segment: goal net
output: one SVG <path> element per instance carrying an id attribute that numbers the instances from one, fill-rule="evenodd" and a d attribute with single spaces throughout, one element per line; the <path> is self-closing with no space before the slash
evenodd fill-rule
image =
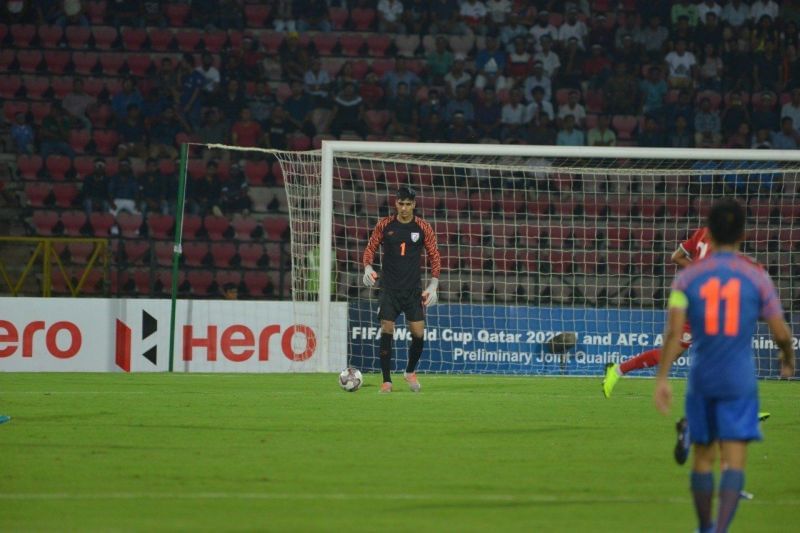
<path id="1" fill-rule="evenodd" d="M 367 371 L 379 370 L 378 347 L 377 290 L 362 286 L 362 257 L 370 233 L 380 218 L 394 212 L 395 191 L 403 184 L 416 189 L 416 214 L 429 222 L 436 233 L 442 260 L 438 305 L 427 310 L 425 350 L 418 370 L 425 372 L 580 375 L 599 375 L 607 363 L 616 363 L 661 344 L 668 287 L 678 268 L 669 258 L 694 231 L 702 227 L 711 203 L 722 195 L 736 196 L 749 212 L 744 250 L 769 270 L 796 333 L 800 303 L 800 218 L 798 166 L 800 155 L 791 152 L 418 144 L 327 141 L 320 152 L 277 152 L 285 181 L 290 215 L 293 300 L 319 304 L 302 307 L 305 322 L 320 324 L 322 349 L 345 352 L 349 364 Z M 760 377 L 776 376 L 779 369 L 767 329 L 760 329 L 754 340 Z M 401 317 L 395 332 L 395 369 L 404 367 L 410 333 Z M 674 373 L 687 372 L 691 349 L 678 360 Z M 346 342 L 331 340 L 340 335 L 342 312 L 347 312 Z M 423 284 L 431 275 L 426 260 Z"/>

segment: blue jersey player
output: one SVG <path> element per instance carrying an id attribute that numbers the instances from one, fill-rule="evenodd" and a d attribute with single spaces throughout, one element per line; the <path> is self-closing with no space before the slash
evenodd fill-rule
<path id="1" fill-rule="evenodd" d="M 685 403 L 690 437 L 694 450 L 691 486 L 701 532 L 726 532 L 733 518 L 744 483 L 744 468 L 748 441 L 761 439 L 758 421 L 759 401 L 751 341 L 759 318 L 765 320 L 780 351 L 781 377 L 793 377 L 795 362 L 790 330 L 783 317 L 783 312 L 773 284 L 766 272 L 737 252 L 744 235 L 745 210 L 733 199 L 722 199 L 715 203 L 709 215 L 708 226 L 711 233 L 712 256 L 686 267 L 674 280 L 670 297 L 668 319 L 654 396 L 657 409 L 667 415 L 672 399 L 672 391 L 667 379 L 671 365 L 681 352 L 680 339 L 684 324 L 688 320 L 693 332 L 695 349 L 689 374 Z M 714 487 L 712 470 L 716 459 L 717 443 L 721 454 L 721 474 L 716 524 L 712 521 L 712 502 Z"/>

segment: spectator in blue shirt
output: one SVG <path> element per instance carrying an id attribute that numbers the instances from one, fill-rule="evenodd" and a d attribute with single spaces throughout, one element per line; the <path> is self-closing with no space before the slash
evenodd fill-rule
<path id="1" fill-rule="evenodd" d="M 658 113 L 662 111 L 664 98 L 668 91 L 668 86 L 661 76 L 661 69 L 658 67 L 651 67 L 648 73 L 648 78 L 641 82 L 640 86 L 643 96 L 643 113 L 648 114 Z"/>
<path id="2" fill-rule="evenodd" d="M 781 120 L 781 130 L 772 134 L 772 148 L 784 150 L 797 149 L 800 144 L 800 135 L 794 127 L 792 118 L 787 116 Z"/>
<path id="3" fill-rule="evenodd" d="M 143 99 L 141 94 L 135 86 L 135 82 L 133 78 L 127 78 L 123 81 L 122 90 L 113 96 L 111 102 L 111 107 L 117 119 L 122 121 L 126 118 L 128 110 L 131 105 L 136 105 L 140 110 L 143 103 Z"/>
<path id="4" fill-rule="evenodd" d="M 16 113 L 16 122 L 11 128 L 11 136 L 17 148 L 17 152 L 20 154 L 24 154 L 31 155 L 34 150 L 34 143 L 35 137 L 33 129 L 30 125 L 26 123 L 26 118 L 24 113 Z"/>
<path id="5" fill-rule="evenodd" d="M 504 71 L 506 64 L 506 52 L 499 46 L 499 42 L 496 36 L 489 34 L 486 38 L 485 48 L 478 51 L 475 60 L 475 70 L 480 72 L 489 60 L 494 59 L 497 66 L 500 71 Z"/>
<path id="6" fill-rule="evenodd" d="M 469 91 L 467 85 L 463 84 L 457 87 L 455 93 L 455 98 L 449 101 L 445 108 L 444 121 L 451 122 L 455 113 L 460 112 L 462 113 L 465 121 L 470 124 L 475 121 L 474 107 L 469 98 Z"/>
<path id="7" fill-rule="evenodd" d="M 385 86 L 387 97 L 394 98 L 397 93 L 397 85 L 402 82 L 408 85 L 410 94 L 416 94 L 417 89 L 421 83 L 420 78 L 413 72 L 407 69 L 407 64 L 406 59 L 399 56 L 396 60 L 395 69 L 386 72 L 383 78 L 383 82 Z"/>
<path id="8" fill-rule="evenodd" d="M 133 173 L 130 160 L 126 158 L 120 160 L 118 174 L 110 179 L 108 193 L 110 200 L 111 198 L 110 212 L 115 216 L 123 211 L 138 214 L 137 203 L 139 192 L 139 185 Z"/>
<path id="9" fill-rule="evenodd" d="M 585 137 L 583 131 L 575 129 L 575 120 L 572 115 L 568 115 L 563 118 L 562 128 L 558 133 L 556 137 L 556 144 L 562 146 L 581 146 L 585 145 Z"/>
<path id="10" fill-rule="evenodd" d="M 139 108 L 136 104 L 131 104 L 128 108 L 126 118 L 118 124 L 117 129 L 120 141 L 118 149 L 120 159 L 131 156 L 140 158 L 145 156 L 147 139 L 146 132 Z"/>
<path id="11" fill-rule="evenodd" d="M 501 137 L 501 114 L 502 110 L 501 105 L 497 99 L 495 89 L 487 87 L 483 93 L 483 98 L 479 101 L 475 107 L 475 120 L 478 130 L 479 137 L 483 139 L 490 139 L 497 144 Z"/>
<path id="12" fill-rule="evenodd" d="M 180 75 L 180 96 L 179 98 L 180 110 L 187 121 L 195 128 L 200 125 L 200 114 L 202 102 L 201 94 L 206 82 L 206 80 L 202 73 L 196 70 L 194 56 L 189 53 L 184 54 L 179 67 Z"/>

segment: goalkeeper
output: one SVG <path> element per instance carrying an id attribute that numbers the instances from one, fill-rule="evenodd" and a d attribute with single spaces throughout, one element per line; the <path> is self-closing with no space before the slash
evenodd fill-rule
<path id="1" fill-rule="evenodd" d="M 440 270 L 440 256 L 434 231 L 428 223 L 414 215 L 416 192 L 411 187 L 403 186 L 398 190 L 395 203 L 396 213 L 380 220 L 372 233 L 363 256 L 364 273 L 363 281 L 366 286 L 373 287 L 379 283 L 379 276 L 372 265 L 379 247 L 383 247 L 378 316 L 381 326 L 380 349 L 379 353 L 383 379 L 380 393 L 392 392 L 391 365 L 395 321 L 400 314 L 404 313 L 411 335 L 407 366 L 403 377 L 413 392 L 419 392 L 420 386 L 415 371 L 423 350 L 424 338 L 424 308 L 435 305 L 438 299 L 437 293 Z M 422 251 L 423 247 L 430 262 L 432 278 L 424 291 L 421 290 Z"/>

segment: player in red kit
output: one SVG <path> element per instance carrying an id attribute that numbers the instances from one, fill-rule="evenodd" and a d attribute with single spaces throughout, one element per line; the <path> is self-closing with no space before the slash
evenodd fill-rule
<path id="1" fill-rule="evenodd" d="M 378 284 L 379 276 L 372 265 L 379 248 L 383 248 L 378 315 L 381 325 L 380 349 L 379 353 L 383 380 L 380 392 L 387 393 L 392 392 L 391 366 L 393 337 L 395 321 L 402 312 L 405 316 L 411 335 L 408 357 L 404 378 L 413 392 L 419 392 L 420 386 L 415 371 L 423 350 L 424 340 L 424 307 L 434 306 L 438 299 L 437 292 L 441 261 L 434 231 L 428 223 L 414 215 L 416 193 L 412 188 L 403 186 L 398 191 L 395 204 L 397 213 L 380 220 L 373 231 L 363 256 L 364 273 L 363 281 L 366 286 L 373 287 Z M 431 279 L 425 290 L 421 290 L 422 253 L 424 249 L 431 266 Z"/>
<path id="2" fill-rule="evenodd" d="M 618 380 L 624 375 L 634 371 L 657 366 L 660 360 L 661 348 L 655 348 L 639 354 L 619 364 L 606 364 L 606 374 L 601 386 L 605 397 L 609 398 Z M 710 249 L 710 236 L 707 228 L 703 227 L 695 231 L 690 238 L 680 244 L 671 257 L 672 262 L 683 268 L 695 261 L 705 258 Z M 692 342 L 690 327 L 686 322 L 680 344 L 684 351 L 689 348 Z"/>

